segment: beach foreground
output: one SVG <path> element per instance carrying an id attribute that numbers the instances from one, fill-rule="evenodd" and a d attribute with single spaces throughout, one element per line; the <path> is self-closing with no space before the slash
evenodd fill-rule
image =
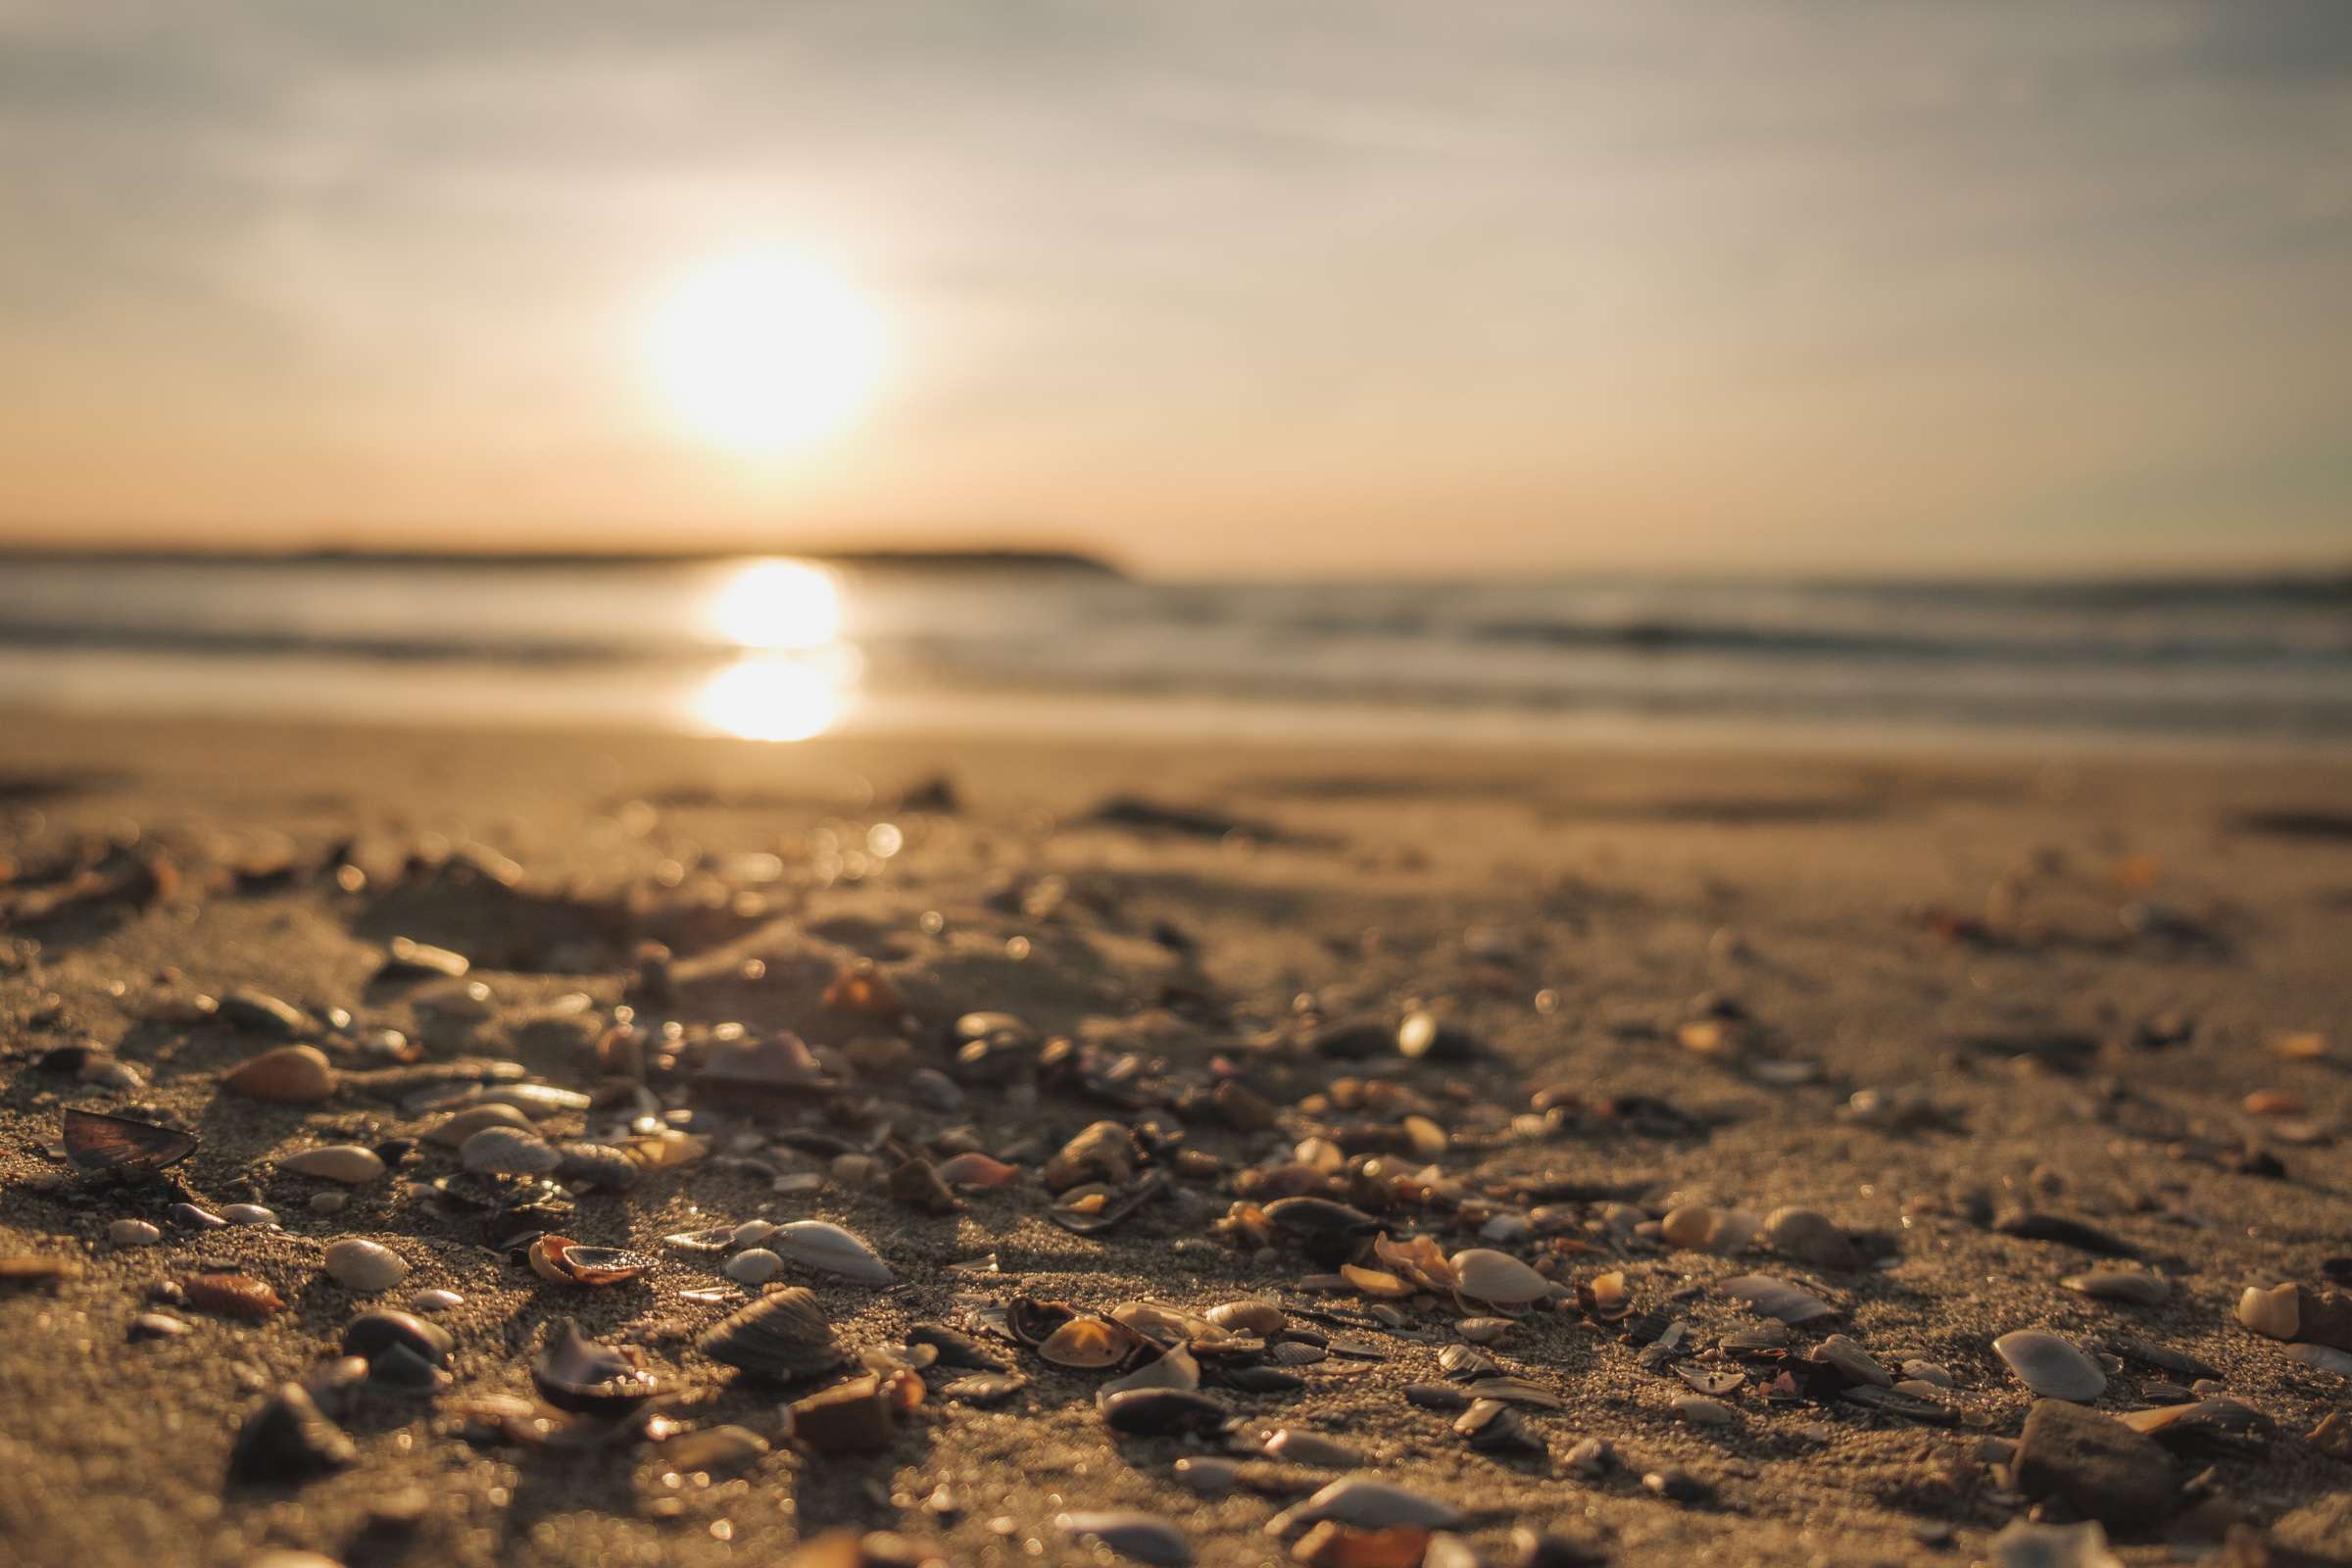
<path id="1" fill-rule="evenodd" d="M 492 734 L 13 715 L 0 768 L 0 1254 L 63 1264 L 0 1284 L 0 1541 L 24 1564 L 238 1563 L 288 1546 L 358 1564 L 777 1562 L 826 1529 L 900 1530 L 960 1563 L 1095 1561 L 1058 1516 L 1130 1509 L 1166 1516 L 1202 1564 L 1290 1561 L 1277 1512 L 1351 1467 L 1297 1438 L 1205 1496 L 1172 1468 L 1290 1429 L 1355 1450 L 1358 1469 L 1460 1512 L 1456 1534 L 1503 1563 L 1524 1528 L 1612 1560 L 1984 1561 L 2012 1521 L 2101 1515 L 2126 1561 L 2225 1543 L 2238 1563 L 2352 1543 L 2351 1363 L 2240 1326 L 2247 1286 L 2341 1290 L 2351 1249 L 2352 763 L 2332 760 L 1301 749 L 840 738 L 790 749 L 629 734 Z M 1118 1370 L 1065 1367 L 990 1333 L 992 1304 L 1165 1302 L 1190 1311 L 1262 1296 L 1284 1318 L 1194 1356 L 1234 1430 L 1191 1437 L 1111 1432 L 1095 1396 Z M 847 1374 L 764 1384 L 712 1357 L 704 1333 L 762 1290 L 741 1253 L 667 1245 L 679 1233 L 814 1218 L 862 1237 L 893 1281 L 845 1283 L 786 1246 L 772 1285 L 810 1286 L 841 1346 L 920 1404 L 787 1429 L 782 1408 Z M 548 1140 L 635 1146 L 623 1168 L 575 1154 L 538 1208 L 466 1185 L 459 1151 L 427 1136 L 506 1063 L 596 1102 L 530 1104 Z M 2046 1329 L 2087 1351 L 2101 1413 L 2230 1398 L 2128 1445 L 2042 1414 L 2027 1465 L 2015 1462 L 2033 1396 L 1991 1343 Z M 448 1290 L 449 1371 L 340 1389 L 314 1372 L 355 1316 Z M 659 1396 L 613 1423 L 538 1407 L 531 1367 L 561 1320 L 640 1354 Z M 160 1176 L 82 1177 L 54 1152 L 68 1106 L 187 1129 L 202 1145 Z M 1541 1273 L 1474 1261 L 1459 1301 L 1328 1210 L 1233 1211 L 1290 1194 L 1348 1201 L 1390 1238 L 1499 1252 Z M 314 1432 L 228 1480 L 238 1430 L 306 1373 L 354 1446 Z M 334 1079 L 315 1103 L 238 1094 L 226 1074 L 297 1042 L 324 1054 Z M 946 1362 L 897 1371 L 915 1324 L 962 1329 L 1025 1382 L 1007 1392 Z M 540 1230 L 651 1260 L 615 1284 L 545 1277 L 525 1256 Z M 1520 1387 L 1474 1421 L 1440 1355 L 1470 1336 Z M 214 1271 L 251 1275 L 286 1304 L 251 1318 L 157 1296 Z M 324 1270 L 325 1247 L 354 1237 L 397 1251 L 406 1277 L 365 1297 Z M 1784 1280 L 1827 1308 L 1781 1343 L 1727 1281 Z M 976 1151 L 1020 1168 L 1004 1185 L 941 1195 L 901 1166 Z M 396 1168 L 348 1186 L 286 1168 L 304 1150 L 347 1144 L 393 1155 Z M 462 980 L 419 962 L 383 973 L 395 937 L 468 956 Z M 805 1038 L 828 1089 L 778 1077 L 780 1030 Z M 180 1203 L 273 1210 L 269 1225 L 190 1229 Z M 2103 1298 L 2061 1283 L 2102 1270 L 2131 1275 Z M 143 1312 L 187 1326 L 134 1339 Z"/>

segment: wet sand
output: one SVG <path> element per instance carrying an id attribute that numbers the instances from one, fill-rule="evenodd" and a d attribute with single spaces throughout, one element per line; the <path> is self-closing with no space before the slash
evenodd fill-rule
<path id="1" fill-rule="evenodd" d="M 2233 1320 L 2241 1290 L 2324 1275 L 2352 1249 L 2352 765 L 2344 761 L 1037 745 L 1009 740 L 826 740 L 790 749 L 616 734 L 484 735 L 187 721 L 137 725 L 17 714 L 0 755 L 0 1254 L 65 1257 L 78 1270 L 56 1284 L 0 1284 L 0 1539 L 25 1564 L 231 1563 L 304 1546 L 353 1564 L 772 1562 L 829 1527 L 898 1528 L 962 1563 L 1093 1561 L 1054 1518 L 1066 1510 L 1139 1508 L 1169 1515 L 1205 1564 L 1288 1561 L 1277 1497 L 1201 1498 L 1171 1480 L 1171 1463 L 1222 1446 L 1170 1438 L 1115 1438 L 1094 1403 L 1101 1374 L 996 1346 L 1028 1384 L 1003 1405 L 934 1396 L 874 1454 L 796 1454 L 784 1441 L 777 1391 L 697 1353 L 692 1340 L 728 1309 L 679 1296 L 726 1284 L 715 1259 L 665 1250 L 660 1238 L 764 1217 L 835 1220 L 868 1240 L 897 1273 L 889 1288 L 809 1284 L 853 1350 L 897 1346 L 916 1322 L 972 1326 L 979 1302 L 1031 1296 L 1105 1309 L 1139 1297 L 1198 1309 L 1253 1294 L 1352 1323 L 1372 1303 L 1296 1288 L 1324 1267 L 1282 1243 L 1238 1249 L 1212 1225 L 1239 1198 L 1244 1173 L 1329 1134 L 1408 1173 L 1435 1163 L 1453 1198 L 1390 1213 L 1451 1251 L 1491 1214 L 1566 1204 L 1558 1232 L 1497 1244 L 1572 1286 L 1621 1271 L 1633 1316 L 1542 1307 L 1489 1350 L 1566 1406 L 1524 1411 L 1543 1454 L 1489 1454 L 1403 1387 L 1442 1380 L 1438 1354 L 1467 1312 L 1426 1296 L 1398 1303 L 1399 1325 L 1334 1326 L 1386 1358 L 1321 1360 L 1295 1394 L 1221 1393 L 1250 1435 L 1289 1425 L 1338 1437 L 1383 1478 L 1454 1503 L 1462 1536 L 1507 1562 L 1513 1527 L 1557 1531 L 1617 1561 L 1858 1562 L 1984 1560 L 1994 1533 L 2031 1507 L 2002 1463 L 2034 1398 L 1989 1348 L 1996 1336 L 2049 1328 L 2092 1348 L 2122 1334 L 2196 1357 L 2276 1425 L 2267 1453 L 2175 1460 L 2180 1506 L 2113 1536 L 2126 1560 L 2165 1560 L 2219 1541 L 2233 1522 L 2343 1554 L 2352 1539 L 2352 1466 L 2305 1440 L 2352 1388 Z M 830 1113 L 654 1081 L 665 1103 L 698 1109 L 715 1138 L 712 1156 L 580 1199 L 564 1233 L 659 1260 L 617 1286 L 591 1289 L 542 1279 L 499 1244 L 526 1227 L 452 1211 L 414 1185 L 458 1168 L 434 1143 L 329 1217 L 309 1206 L 323 1184 L 272 1165 L 313 1145 L 415 1137 L 436 1118 L 408 1110 L 363 1038 L 391 1027 L 417 1043 L 422 1062 L 516 1061 L 549 1084 L 597 1083 L 585 1044 L 625 1004 L 649 1026 L 674 1020 L 691 1056 L 719 1023 L 792 1030 L 826 1049 L 903 1037 L 911 1051 L 863 1048 L 869 1067 Z M 953 1070 L 955 1020 L 973 1009 L 1139 1055 L 1159 1109 L 1215 1167 L 1177 1167 L 1168 1194 L 1093 1237 L 1056 1227 L 1038 1170 L 1062 1141 L 1100 1118 L 1139 1119 L 1104 1091 L 1016 1064 L 936 1109 L 907 1089 L 914 1066 Z M 1664 1307 L 1697 1344 L 1760 1322 L 1717 1287 L 1747 1272 L 1798 1281 L 1838 1310 L 1791 1342 L 1849 1334 L 1880 1362 L 1948 1369 L 1951 1421 L 1929 1427 L 1835 1396 L 1777 1405 L 1768 1368 L 1724 1397 L 1731 1419 L 1682 1419 L 1690 1389 L 1627 1342 L 1626 1328 Z M 366 1394 L 345 1416 L 357 1462 L 300 1486 L 224 1487 L 231 1440 L 269 1391 L 331 1350 L 342 1324 L 367 1307 L 456 1290 L 454 1388 L 433 1397 Z M 631 1346 L 666 1384 L 661 1413 L 691 1428 L 734 1423 L 775 1445 L 738 1473 L 671 1479 L 659 1444 L 468 1441 L 453 1411 L 486 1394 L 530 1397 L 528 1363 L 553 1318 Z M 282 1105 L 225 1093 L 221 1077 L 279 1040 L 168 1004 L 240 987 L 350 1011 L 350 1028 L 305 1027 L 347 1074 L 333 1100 Z M 806 1121 L 855 1141 L 885 1122 L 906 1148 L 986 1148 L 1026 1174 L 947 1215 L 772 1137 Z M 1681 1205 L 1820 1209 L 1860 1241 L 1864 1267 L 1678 1250 L 1638 1226 Z M 49 1152 L 68 1104 L 168 1121 L 202 1134 L 177 1187 L 77 1182 Z M 2060 1279 L 2107 1261 L 2065 1242 L 2007 1234 L 1991 1221 L 2018 1208 L 2090 1222 L 2172 1283 L 2162 1303 L 2084 1298 Z M 268 1280 L 290 1308 L 260 1323 L 167 1307 L 193 1331 L 128 1339 L 152 1286 L 222 1262 Z M 468 954 L 492 994 L 490 1017 L 436 1016 L 377 982 L 387 941 L 404 935 Z M 1319 1055 L 1316 1022 L 1436 1011 L 1476 1047 L 1464 1060 Z M 365 1302 L 320 1273 L 321 1249 L 346 1235 L 398 1250 L 414 1266 L 399 1288 Z M 1402 1085 L 1453 1147 L 1387 1154 L 1401 1112 L 1348 1113 L 1360 1079 Z M 846 966 L 871 959 L 914 1017 L 905 1031 L 823 999 Z M 58 902 L 59 873 L 154 856 L 167 887 Z M 260 1203 L 283 1226 L 187 1233 L 166 1217 L 173 1200 Z M 1278 1109 L 1276 1129 L 1247 1129 L 1200 1100 L 1215 1074 Z M 2129 1359 L 2106 1366 L 2107 1412 L 2145 1404 L 2168 1376 Z M 83 1042 L 136 1070 L 128 1087 L 65 1070 Z M 818 1175 L 815 1192 L 783 1192 L 731 1154 Z M 667 987 L 647 986 L 636 944 L 660 936 L 673 951 Z M 1612 1445 L 1618 1463 L 1589 1476 L 1565 1461 L 1582 1438 Z M 116 1247 L 112 1222 L 147 1218 L 166 1230 L 159 1247 Z M 576 1138 L 610 1120 L 605 1110 L 558 1115 L 550 1136 Z M 1705 1495 L 1659 1494 L 1643 1476 L 1684 1471 Z"/>

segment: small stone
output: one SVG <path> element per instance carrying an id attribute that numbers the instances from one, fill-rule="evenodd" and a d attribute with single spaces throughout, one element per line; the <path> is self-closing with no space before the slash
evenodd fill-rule
<path id="1" fill-rule="evenodd" d="M 250 1203 L 227 1204 L 220 1211 L 220 1217 L 232 1225 L 253 1226 L 274 1226 L 279 1218 L 274 1211 L 263 1205 Z"/>
<path id="2" fill-rule="evenodd" d="M 162 1239 L 162 1233 L 159 1227 L 149 1222 L 135 1219 L 121 1219 L 113 1222 L 109 1228 L 109 1240 L 118 1246 L 126 1247 L 157 1245 Z"/>
<path id="3" fill-rule="evenodd" d="M 752 1248 L 737 1253 L 722 1266 L 722 1272 L 729 1278 L 743 1285 L 759 1285 L 776 1277 L 783 1270 L 783 1259 L 777 1252 L 761 1248 Z"/>
<path id="4" fill-rule="evenodd" d="M 354 1145 L 336 1145 L 306 1151 L 279 1161 L 280 1168 L 298 1174 L 350 1185 L 359 1185 L 371 1182 L 383 1175 L 386 1167 L 382 1158 L 369 1149 Z"/>
<path id="5" fill-rule="evenodd" d="M 389 1289 L 406 1277 L 410 1270 L 409 1265 L 397 1252 L 374 1242 L 354 1238 L 335 1242 L 324 1250 L 324 1266 L 329 1275 L 346 1288 L 360 1294 L 371 1294 Z"/>
<path id="6" fill-rule="evenodd" d="M 1683 1250 L 1695 1250 L 1705 1247 L 1716 1223 L 1716 1210 L 1702 1205 L 1685 1205 L 1669 1211 L 1660 1222 L 1660 1233 L 1670 1245 Z"/>
<path id="7" fill-rule="evenodd" d="M 418 1292 L 412 1299 L 413 1309 L 420 1313 L 435 1314 L 453 1310 L 464 1303 L 465 1298 L 456 1291 L 440 1288 L 432 1288 Z"/>
<path id="8" fill-rule="evenodd" d="M 2083 1401 L 2095 1399 L 2105 1391 L 2106 1377 L 2099 1367 L 2076 1346 L 2054 1334 L 2034 1329 L 2008 1333 L 1993 1342 L 1993 1348 L 2026 1387 L 2048 1399 Z"/>
<path id="9" fill-rule="evenodd" d="M 2162 1446 L 2106 1415 L 2059 1398 L 2038 1399 L 2027 1416 L 2014 1466 L 2017 1489 L 2032 1497 L 2059 1496 L 2078 1513 L 2113 1525 L 2139 1525 L 2171 1512 L 2177 1501 L 2173 1462 Z"/>
<path id="10" fill-rule="evenodd" d="M 343 1192 L 329 1190 L 317 1193 L 311 1199 L 308 1205 L 314 1213 L 328 1216 L 341 1212 L 349 1204 L 349 1196 Z"/>

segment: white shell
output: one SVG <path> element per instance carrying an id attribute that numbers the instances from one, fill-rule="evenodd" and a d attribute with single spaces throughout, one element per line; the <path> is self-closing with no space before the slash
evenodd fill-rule
<path id="1" fill-rule="evenodd" d="M 783 1271 L 783 1260 L 776 1252 L 760 1248 L 753 1248 L 735 1254 L 722 1267 L 722 1273 L 739 1284 L 754 1285 L 764 1283 Z"/>
<path id="2" fill-rule="evenodd" d="M 1267 1458 L 1308 1467 L 1335 1469 L 1349 1469 L 1363 1466 L 1369 1461 L 1362 1452 L 1326 1436 L 1298 1429 L 1285 1428 L 1274 1433 L 1262 1446 L 1261 1452 Z"/>
<path id="3" fill-rule="evenodd" d="M 471 1135 L 461 1148 L 461 1160 L 466 1169 L 479 1173 L 537 1175 L 552 1171 L 561 1160 L 557 1150 L 533 1134 L 509 1127 L 493 1125 Z"/>
<path id="4" fill-rule="evenodd" d="M 432 1288 L 418 1292 L 412 1299 L 412 1308 L 420 1313 L 431 1314 L 452 1310 L 464 1303 L 465 1298 L 458 1292 L 440 1288 Z"/>
<path id="5" fill-rule="evenodd" d="M 1460 1279 L 1459 1291 L 1462 1296 L 1495 1304 L 1522 1305 L 1552 1295 L 1554 1285 L 1519 1259 L 1491 1249 L 1469 1249 L 1455 1254 L 1449 1261 Z"/>
<path id="6" fill-rule="evenodd" d="M 1721 1289 L 1728 1295 L 1746 1303 L 1757 1313 L 1790 1324 L 1801 1324 L 1832 1315 L 1835 1310 L 1831 1305 L 1786 1279 L 1771 1275 L 1755 1274 L 1736 1277 L 1722 1282 Z"/>
<path id="7" fill-rule="evenodd" d="M 345 1239 L 326 1247 L 323 1262 L 327 1273 L 348 1289 L 361 1294 L 371 1294 L 389 1289 L 407 1276 L 411 1267 L 398 1253 L 379 1244 L 362 1239 Z"/>
<path id="8" fill-rule="evenodd" d="M 781 1226 L 772 1240 L 773 1250 L 790 1260 L 856 1284 L 888 1285 L 896 1279 L 891 1269 L 865 1242 L 841 1227 L 823 1221 L 797 1221 Z"/>
<path id="9" fill-rule="evenodd" d="M 775 1236 L 779 1228 L 776 1224 L 763 1220 L 752 1220 L 735 1227 L 729 1238 L 731 1245 L 738 1248 L 755 1248 L 763 1246 Z"/>
<path id="10" fill-rule="evenodd" d="M 1385 1529 L 1400 1525 L 1428 1529 L 1447 1529 L 1461 1521 L 1459 1511 L 1442 1499 L 1362 1476 L 1347 1476 L 1333 1482 L 1301 1502 L 1274 1516 L 1265 1527 L 1267 1534 L 1281 1537 L 1295 1529 L 1328 1519 L 1359 1529 Z"/>
<path id="11" fill-rule="evenodd" d="M 1817 1357 L 1830 1363 L 1853 1381 L 1888 1388 L 1893 1382 L 1892 1374 L 1874 1359 L 1861 1345 L 1845 1335 L 1833 1335 L 1824 1340 L 1815 1352 Z"/>
<path id="12" fill-rule="evenodd" d="M 2096 1399 L 2106 1389 L 2106 1376 L 2077 1346 L 2057 1335 L 2037 1330 L 2025 1330 L 2008 1333 L 1995 1340 L 1992 1347 L 2016 1375 L 2031 1391 L 2042 1396 L 2082 1402 Z"/>
<path id="13" fill-rule="evenodd" d="M 370 1182 L 381 1176 L 386 1168 L 383 1160 L 370 1150 L 357 1145 L 336 1145 L 305 1151 L 279 1161 L 280 1168 L 298 1174 L 353 1185 Z"/>
<path id="14" fill-rule="evenodd" d="M 2281 1284 L 2268 1291 L 2248 1286 L 2241 1296 L 2236 1311 L 2239 1322 L 2250 1330 L 2276 1339 L 2292 1340 L 2301 1324 L 2297 1288 L 2291 1284 Z"/>
<path id="15" fill-rule="evenodd" d="M 126 1247 L 155 1245 L 162 1240 L 161 1229 L 150 1222 L 134 1219 L 118 1219 L 109 1226 L 109 1238 L 115 1245 Z"/>

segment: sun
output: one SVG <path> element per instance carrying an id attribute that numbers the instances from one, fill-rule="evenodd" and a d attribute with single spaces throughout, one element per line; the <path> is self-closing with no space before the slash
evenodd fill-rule
<path id="1" fill-rule="evenodd" d="M 864 293 L 820 260 L 797 250 L 769 249 L 714 257 L 686 270 L 658 298 L 647 319 L 646 360 L 657 390 L 678 424 L 699 439 L 746 455 L 783 454 L 806 448 L 843 430 L 870 406 L 887 365 L 887 331 L 880 312 Z"/>

